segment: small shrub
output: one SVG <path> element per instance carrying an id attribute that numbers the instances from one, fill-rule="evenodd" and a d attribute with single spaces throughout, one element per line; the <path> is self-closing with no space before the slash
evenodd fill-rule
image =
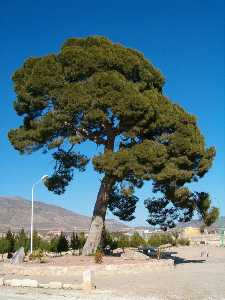
<path id="1" fill-rule="evenodd" d="M 64 233 L 62 231 L 58 239 L 57 244 L 57 252 L 62 253 L 60 252 L 65 252 L 69 250 L 69 244 L 67 239 Z"/>
<path id="2" fill-rule="evenodd" d="M 80 243 L 81 245 L 78 235 L 73 232 L 71 237 L 70 246 L 72 250 L 76 250 L 80 249 Z"/>
<path id="3" fill-rule="evenodd" d="M 38 250 L 34 250 L 32 254 L 30 254 L 29 259 L 32 261 L 40 261 L 38 262 L 43 263 L 44 261 L 44 253 L 42 249 L 36 249 Z"/>
<path id="4" fill-rule="evenodd" d="M 136 232 L 131 236 L 130 241 L 130 247 L 135 247 L 144 246 L 146 244 L 145 240 L 141 237 L 139 233 Z"/>
<path id="5" fill-rule="evenodd" d="M 96 249 L 98 250 L 95 252 L 95 263 L 100 264 L 103 262 L 103 255 L 100 249 Z"/>
<path id="6" fill-rule="evenodd" d="M 181 239 L 177 239 L 177 245 L 185 246 L 189 246 L 190 244 L 190 240 L 185 238 L 179 238 Z"/>
<path id="7" fill-rule="evenodd" d="M 130 244 L 129 237 L 123 234 L 119 234 L 117 240 L 117 246 L 118 248 L 122 248 L 124 251 L 124 248 L 130 247 Z"/>
<path id="8" fill-rule="evenodd" d="M 153 234 L 148 240 L 148 245 L 155 247 L 159 247 L 159 246 L 167 244 L 171 244 L 173 245 L 175 243 L 173 237 L 172 239 L 172 235 L 168 233 L 155 233 L 157 234 Z"/>

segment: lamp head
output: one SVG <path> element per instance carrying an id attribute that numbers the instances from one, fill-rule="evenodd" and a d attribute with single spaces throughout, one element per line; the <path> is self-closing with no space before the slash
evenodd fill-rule
<path id="1" fill-rule="evenodd" d="M 48 175 L 45 175 L 41 177 L 41 181 L 44 182 L 48 177 Z"/>

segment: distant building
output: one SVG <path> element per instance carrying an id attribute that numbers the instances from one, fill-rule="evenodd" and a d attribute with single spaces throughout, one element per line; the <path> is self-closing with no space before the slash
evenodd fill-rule
<path id="1" fill-rule="evenodd" d="M 49 236 L 59 236 L 61 234 L 62 230 L 50 230 L 52 231 L 48 231 L 47 234 Z"/>
<path id="2" fill-rule="evenodd" d="M 191 239 L 195 237 L 197 237 L 201 235 L 200 228 L 196 227 L 185 227 L 182 229 L 182 233 L 181 234 L 183 238 Z"/>

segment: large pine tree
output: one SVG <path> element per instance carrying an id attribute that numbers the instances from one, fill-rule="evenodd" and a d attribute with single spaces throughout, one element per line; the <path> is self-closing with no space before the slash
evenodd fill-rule
<path id="1" fill-rule="evenodd" d="M 159 196 L 144 202 L 150 214 L 148 220 L 150 224 L 158 224 L 164 229 L 174 226 L 177 220 L 186 221 L 191 219 L 196 210 L 202 218 L 213 221 L 217 213 L 217 209 L 211 208 L 208 194 L 191 192 L 185 184 L 199 180 L 208 170 L 215 155 L 215 148 L 205 148 L 204 139 L 197 126 L 196 117 L 184 111 L 179 105 L 172 102 L 163 94 L 164 77 L 140 52 L 113 43 L 104 37 L 89 37 L 83 39 L 73 38 L 66 41 L 59 53 L 35 58 L 29 58 L 13 76 L 17 98 L 14 103 L 17 114 L 24 117 L 21 127 L 9 131 L 9 138 L 13 146 L 21 153 L 31 153 L 42 148 L 46 152 L 51 151 L 55 162 L 55 167 L 52 175 L 46 182 L 48 189 L 60 195 L 72 179 L 74 168 L 84 172 L 86 164 L 91 161 L 96 171 L 102 174 L 102 179 L 93 213 L 92 221 L 88 238 L 83 249 L 83 254 L 89 254 L 96 250 L 101 238 L 107 207 L 122 220 L 132 220 L 138 198 L 134 194 L 136 188 L 141 188 L 146 181 L 153 182 L 153 189 Z M 100 146 L 95 156 L 89 158 L 77 151 L 77 145 L 90 141 Z"/>

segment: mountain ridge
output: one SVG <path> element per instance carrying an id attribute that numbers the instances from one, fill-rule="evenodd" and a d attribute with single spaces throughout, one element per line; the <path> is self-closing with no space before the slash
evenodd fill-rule
<path id="1" fill-rule="evenodd" d="M 34 210 L 34 228 L 38 231 L 66 231 L 64 232 L 73 231 L 88 231 L 90 226 L 91 218 L 87 216 L 82 215 L 78 213 L 53 204 L 48 204 L 39 201 L 35 201 Z M 27 231 L 29 231 L 30 225 L 31 201 L 18 196 L 11 197 L 9 196 L 0 196 L 0 232 L 6 232 L 9 228 L 13 231 L 18 231 L 23 228 Z M 110 231 L 119 231 L 130 228 L 125 224 L 113 219 L 107 219 L 106 222 L 106 228 Z"/>

